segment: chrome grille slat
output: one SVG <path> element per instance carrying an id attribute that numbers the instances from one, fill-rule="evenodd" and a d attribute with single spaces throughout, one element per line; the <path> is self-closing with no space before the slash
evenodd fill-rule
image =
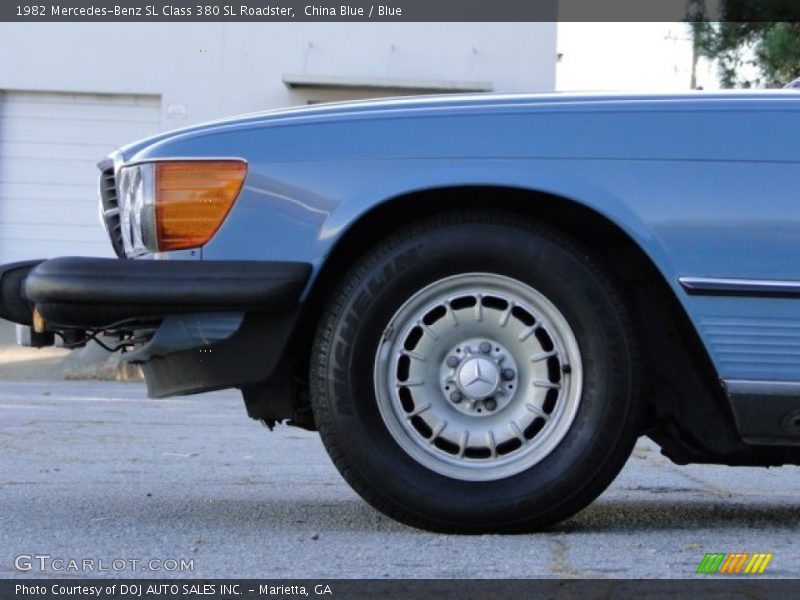
<path id="1" fill-rule="evenodd" d="M 102 170 L 101 174 L 100 191 L 103 212 L 103 216 L 114 250 L 119 257 L 124 258 L 125 256 L 121 227 L 119 204 L 117 194 L 114 168 L 110 167 Z"/>

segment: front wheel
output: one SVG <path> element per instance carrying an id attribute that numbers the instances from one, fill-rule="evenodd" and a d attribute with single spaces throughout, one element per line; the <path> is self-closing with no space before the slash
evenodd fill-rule
<path id="1" fill-rule="evenodd" d="M 536 530 L 573 515 L 599 495 L 615 477 L 629 455 L 637 434 L 636 353 L 623 302 L 604 273 L 571 241 L 548 229 L 532 227 L 499 215 L 479 213 L 469 216 L 440 217 L 403 231 L 376 248 L 349 272 L 323 318 L 312 354 L 312 403 L 324 444 L 342 475 L 363 498 L 386 514 L 408 524 L 443 531 L 470 532 Z"/>

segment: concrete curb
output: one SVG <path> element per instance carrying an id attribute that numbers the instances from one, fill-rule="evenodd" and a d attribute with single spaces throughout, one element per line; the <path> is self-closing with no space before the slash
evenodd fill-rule
<path id="1" fill-rule="evenodd" d="M 72 351 L 65 359 L 62 368 L 63 379 L 69 380 L 135 381 L 143 382 L 143 376 L 141 370 L 138 366 L 129 364 L 123 360 L 123 356 L 120 352 L 110 353 L 95 342 L 90 342 L 83 348 Z M 102 340 L 111 346 L 116 341 L 108 339 Z"/>
<path id="2" fill-rule="evenodd" d="M 62 348 L 51 347 L 38 349 L 21 347 L 15 344 L 15 324 L 0 320 L 0 379 L 11 380 L 17 379 L 76 380 L 128 381 L 137 382 L 143 381 L 141 369 L 122 360 L 122 353 L 110 353 L 94 342 L 90 342 L 86 347 L 70 351 Z M 103 340 L 110 346 L 115 340 Z"/>

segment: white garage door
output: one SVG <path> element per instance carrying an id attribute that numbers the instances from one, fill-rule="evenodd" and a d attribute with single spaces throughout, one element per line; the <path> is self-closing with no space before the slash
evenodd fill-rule
<path id="1" fill-rule="evenodd" d="M 97 181 L 99 173 L 95 164 L 118 146 L 158 132 L 160 121 L 160 97 L 148 96 L 0 91 L 0 264 L 14 261 L 63 255 L 112 256 L 113 252 L 98 217 Z"/>

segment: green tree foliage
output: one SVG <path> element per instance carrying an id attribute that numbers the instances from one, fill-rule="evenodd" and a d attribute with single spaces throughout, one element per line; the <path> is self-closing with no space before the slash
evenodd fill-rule
<path id="1" fill-rule="evenodd" d="M 800 2 L 796 0 L 721 0 L 719 22 L 708 22 L 703 0 L 690 0 L 688 17 L 692 24 L 695 45 L 698 55 L 718 60 L 721 85 L 725 87 L 780 87 L 800 76 Z M 748 66 L 755 66 L 757 75 L 749 77 L 745 74 L 755 71 Z"/>

